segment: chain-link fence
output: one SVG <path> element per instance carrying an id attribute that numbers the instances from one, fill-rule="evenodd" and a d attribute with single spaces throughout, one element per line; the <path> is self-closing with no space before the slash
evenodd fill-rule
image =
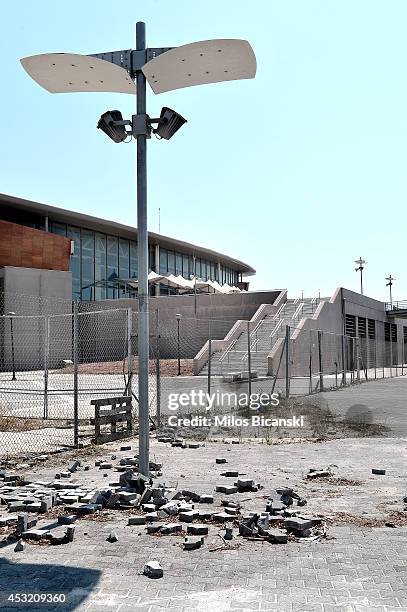
<path id="1" fill-rule="evenodd" d="M 157 427 L 168 422 L 168 414 L 206 411 L 210 408 L 228 412 L 241 397 L 248 399 L 254 394 L 275 394 L 287 398 L 406 373 L 405 334 L 400 333 L 398 342 L 370 337 L 353 337 L 285 325 L 279 313 L 269 309 L 267 316 L 250 321 L 199 319 L 175 315 L 168 319 L 168 312 L 150 311 L 149 412 L 152 426 Z M 137 313 L 130 308 L 120 308 L 117 301 L 99 308 L 97 303 L 75 303 L 59 300 L 8 296 L 0 318 L 0 456 L 49 451 L 58 447 L 75 446 L 94 435 L 92 400 L 129 395 L 133 398 L 134 431 L 137 431 L 138 403 L 138 362 Z"/>

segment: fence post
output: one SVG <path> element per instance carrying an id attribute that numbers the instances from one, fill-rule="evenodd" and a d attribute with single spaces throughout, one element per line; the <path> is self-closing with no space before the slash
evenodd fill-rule
<path id="1" fill-rule="evenodd" d="M 248 383 L 249 403 L 250 403 L 252 383 L 251 376 L 251 357 L 250 336 L 250 321 L 248 321 L 247 324 L 247 328 L 248 356 Z"/>
<path id="2" fill-rule="evenodd" d="M 345 351 L 345 337 L 342 333 L 341 338 L 341 348 L 342 368 L 342 385 L 345 386 L 346 384 L 346 372 Z"/>
<path id="3" fill-rule="evenodd" d="M 289 399 L 290 391 L 290 362 L 289 364 L 290 354 L 289 346 L 290 340 L 290 326 L 286 324 L 286 362 L 285 366 L 286 373 L 285 371 L 286 377 L 286 399 Z"/>
<path id="4" fill-rule="evenodd" d="M 375 336 L 374 341 L 374 375 L 375 381 L 377 378 L 377 339 Z"/>
<path id="5" fill-rule="evenodd" d="M 393 344 L 392 329 L 390 329 L 390 377 L 393 377 Z"/>
<path id="6" fill-rule="evenodd" d="M 73 383 L 73 391 L 74 395 L 73 399 L 74 423 L 74 447 L 78 448 L 79 439 L 78 406 L 78 356 L 78 346 L 79 328 L 78 321 L 78 302 L 77 299 L 74 303 L 73 320 L 73 360 L 74 364 Z"/>
<path id="7" fill-rule="evenodd" d="M 207 385 L 207 389 L 208 397 L 210 396 L 211 390 L 211 368 L 212 352 L 212 348 L 211 327 L 211 321 L 209 320 L 209 328 L 208 349 L 209 353 L 208 362 L 208 366 Z"/>
<path id="8" fill-rule="evenodd" d="M 322 344 L 322 331 L 318 330 L 318 345 L 319 367 L 320 388 L 320 392 L 324 391 L 323 369 L 323 365 Z"/>
<path id="9" fill-rule="evenodd" d="M 157 428 L 161 427 L 161 388 L 160 365 L 160 330 L 159 311 L 157 308 L 156 313 L 156 412 Z"/>
<path id="10" fill-rule="evenodd" d="M 49 335 L 50 329 L 50 325 L 49 316 L 45 316 L 44 319 L 45 330 L 44 347 L 44 395 L 43 418 L 44 420 L 48 418 L 48 392 L 49 370 L 49 360 L 50 340 Z"/>
<path id="11" fill-rule="evenodd" d="M 128 396 L 132 397 L 132 364 L 133 366 L 132 358 L 132 309 L 128 307 L 127 312 L 127 372 L 128 376 L 127 391 Z"/>

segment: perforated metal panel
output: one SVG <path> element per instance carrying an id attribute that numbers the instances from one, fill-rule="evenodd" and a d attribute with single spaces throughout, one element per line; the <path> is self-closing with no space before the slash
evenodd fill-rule
<path id="1" fill-rule="evenodd" d="M 52 93 L 87 92 L 111 92 L 136 94 L 136 86 L 125 69 L 112 63 L 92 57 L 78 54 L 62 53 L 50 53 L 26 57 L 21 60 L 22 65 L 31 78 L 48 91 Z"/>
<path id="2" fill-rule="evenodd" d="M 198 85 L 242 79 L 254 78 L 256 71 L 256 59 L 252 48 L 246 40 L 226 39 L 216 39 L 197 42 L 174 48 L 153 59 L 143 66 L 143 72 L 153 91 L 157 94 L 172 90 Z"/>

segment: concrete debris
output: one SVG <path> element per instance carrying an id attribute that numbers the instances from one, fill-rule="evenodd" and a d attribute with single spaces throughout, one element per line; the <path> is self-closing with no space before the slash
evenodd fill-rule
<path id="1" fill-rule="evenodd" d="M 118 537 L 116 533 L 115 532 L 111 532 L 106 539 L 108 542 L 113 543 L 118 541 Z"/>
<path id="2" fill-rule="evenodd" d="M 386 474 L 386 470 L 385 469 L 381 469 L 373 468 L 372 470 L 372 474 L 375 475 L 384 475 Z"/>
<path id="3" fill-rule="evenodd" d="M 25 544 L 20 538 L 16 544 L 14 548 L 14 552 L 23 552 L 25 548 Z"/>
<path id="4" fill-rule="evenodd" d="M 183 546 L 184 550 L 192 550 L 199 549 L 204 543 L 204 538 L 202 537 L 191 537 L 189 536 L 184 539 Z"/>
<path id="5" fill-rule="evenodd" d="M 149 562 L 145 564 L 143 572 L 146 576 L 150 578 L 155 579 L 163 577 L 163 570 L 159 562 L 157 561 L 149 561 Z"/>

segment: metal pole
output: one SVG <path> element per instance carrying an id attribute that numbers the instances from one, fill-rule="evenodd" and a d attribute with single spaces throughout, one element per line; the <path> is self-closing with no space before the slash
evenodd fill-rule
<path id="1" fill-rule="evenodd" d="M 156 313 L 156 388 L 156 399 L 157 412 L 156 416 L 157 422 L 157 428 L 161 427 L 161 388 L 160 365 L 160 344 L 159 321 L 159 311 L 157 308 Z"/>
<path id="2" fill-rule="evenodd" d="M 14 341 L 13 320 L 13 316 L 11 316 L 10 319 L 11 342 L 12 358 L 12 381 L 16 381 L 15 362 Z"/>
<path id="3" fill-rule="evenodd" d="M 149 369 L 149 315 L 148 292 L 148 244 L 147 221 L 147 143 L 146 134 L 137 135 L 137 218 L 138 240 L 138 354 L 139 376 L 139 472 L 145 476 L 149 476 L 149 391 L 148 387 Z M 146 78 L 140 69 L 136 74 L 137 100 L 137 115 L 146 115 Z M 136 50 L 141 51 L 146 49 L 145 22 L 136 22 Z"/>
<path id="4" fill-rule="evenodd" d="M 207 387 L 208 397 L 210 397 L 211 391 L 211 362 L 212 348 L 211 327 L 211 321 L 209 321 L 209 328 L 208 349 L 209 353 L 208 362 L 208 370 Z"/>
<path id="5" fill-rule="evenodd" d="M 362 296 L 363 294 L 363 269 L 361 265 L 360 272 L 360 277 L 361 291 Z"/>
<path id="6" fill-rule="evenodd" d="M 250 321 L 248 321 L 247 324 L 247 328 L 248 356 L 248 384 L 249 402 L 249 406 L 251 402 L 252 387 L 251 372 L 251 357 L 250 336 Z"/>
<path id="7" fill-rule="evenodd" d="M 177 317 L 177 359 L 178 367 L 177 376 L 181 376 L 181 364 L 180 345 L 180 318 Z"/>
<path id="8" fill-rule="evenodd" d="M 73 385 L 73 391 L 74 395 L 73 399 L 74 435 L 74 447 L 78 448 L 79 437 L 78 418 L 78 337 L 79 333 L 78 324 L 78 302 L 76 301 L 74 302 L 73 325 L 73 360 L 74 364 Z"/>
<path id="9" fill-rule="evenodd" d="M 286 374 L 286 399 L 289 399 L 290 391 L 290 369 L 289 365 L 290 353 L 289 349 L 290 333 L 290 326 L 286 325 L 286 336 L 285 340 L 286 348 L 286 362 L 285 366 Z"/>
<path id="10" fill-rule="evenodd" d="M 127 391 L 128 396 L 132 397 L 132 337 L 132 309 L 128 307 L 127 314 L 127 370 L 128 374 Z"/>
<path id="11" fill-rule="evenodd" d="M 45 330 L 44 353 L 44 403 L 43 418 L 46 419 L 48 418 L 48 386 L 49 364 L 49 353 L 50 345 L 49 347 L 50 325 L 50 321 L 48 316 L 44 317 Z"/>
<path id="12" fill-rule="evenodd" d="M 324 389 L 323 370 L 322 348 L 322 331 L 318 330 L 318 346 L 319 366 L 320 388 L 321 393 Z"/>

